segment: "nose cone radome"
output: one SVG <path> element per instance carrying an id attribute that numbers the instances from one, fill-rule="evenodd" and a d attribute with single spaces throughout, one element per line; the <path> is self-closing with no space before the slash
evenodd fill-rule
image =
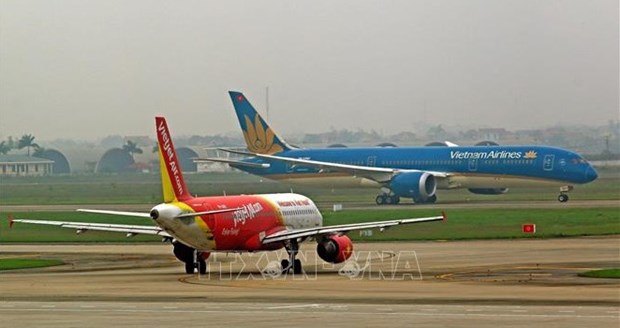
<path id="1" fill-rule="evenodd" d="M 593 181 L 598 178 L 598 175 L 596 171 L 592 166 L 588 166 L 585 172 L 585 178 L 586 182 L 590 182 Z"/>

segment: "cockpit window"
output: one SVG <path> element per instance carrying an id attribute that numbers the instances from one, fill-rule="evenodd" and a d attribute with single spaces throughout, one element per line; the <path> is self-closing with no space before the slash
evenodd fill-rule
<path id="1" fill-rule="evenodd" d="M 585 164 L 588 162 L 584 159 L 579 157 L 580 158 L 573 158 L 571 161 L 572 164 Z"/>

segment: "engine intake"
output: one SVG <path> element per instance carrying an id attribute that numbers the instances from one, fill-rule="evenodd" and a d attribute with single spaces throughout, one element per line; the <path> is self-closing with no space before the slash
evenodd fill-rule
<path id="1" fill-rule="evenodd" d="M 333 235 L 328 237 L 324 240 L 318 243 L 317 248 L 317 252 L 320 258 L 327 262 L 332 263 L 340 263 L 345 261 L 352 255 L 353 247 L 352 242 L 348 236 L 344 235 Z"/>

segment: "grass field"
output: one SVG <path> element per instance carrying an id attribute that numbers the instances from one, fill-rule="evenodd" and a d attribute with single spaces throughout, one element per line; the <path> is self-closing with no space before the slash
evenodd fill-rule
<path id="1" fill-rule="evenodd" d="M 352 233 L 353 239 L 371 241 L 390 240 L 456 239 L 553 237 L 616 234 L 620 234 L 620 207 L 610 208 L 570 208 L 506 210 L 502 209 L 460 209 L 450 211 L 448 223 L 425 223 L 390 229 L 383 233 L 374 231 L 372 236 L 362 236 L 358 233 Z M 126 175 L 101 175 L 0 178 L 0 205 L 97 204 L 156 204 L 161 202 L 161 187 L 158 174 L 130 174 Z M 234 172 L 226 173 L 186 174 L 186 181 L 191 192 L 200 195 L 267 193 L 292 191 L 306 194 L 325 209 L 336 203 L 359 203 L 373 205 L 378 190 L 373 188 L 361 189 L 341 189 L 335 190 L 292 186 L 259 178 L 248 174 Z M 0 213 L 0 242 L 90 242 L 159 241 L 158 237 L 138 236 L 126 239 L 123 234 L 90 231 L 78 236 L 74 231 L 57 227 L 17 224 L 10 232 L 5 218 L 8 213 Z M 484 200 L 513 201 L 544 200 L 555 203 L 558 191 L 554 188 L 521 188 L 510 190 L 507 194 L 490 196 L 472 194 L 466 190 L 438 191 L 439 203 L 463 202 Z M 326 225 L 410 217 L 439 215 L 438 210 L 420 210 L 413 206 L 403 206 L 396 210 L 349 210 L 324 213 Z M 570 194 L 571 199 L 592 200 L 620 200 L 620 167 L 598 168 L 600 177 L 595 182 L 577 187 Z M 36 219 L 152 225 L 150 219 L 124 218 L 72 212 L 23 212 L 16 216 Z M 533 235 L 523 235 L 520 226 L 525 223 L 537 224 L 537 233 Z"/>
<path id="2" fill-rule="evenodd" d="M 156 204 L 161 202 L 161 188 L 159 174 L 128 174 L 120 175 L 51 176 L 47 177 L 0 177 L 0 205 L 36 204 L 40 205 L 57 204 Z M 376 188 L 354 189 L 337 189 L 304 187 L 285 184 L 238 172 L 229 173 L 211 173 L 187 174 L 185 178 L 189 190 L 194 194 L 204 196 L 212 195 L 287 192 L 293 191 L 307 195 L 318 203 L 330 203 L 366 202 L 371 206 L 378 192 Z M 438 191 L 439 203 L 446 202 L 488 200 L 518 201 L 537 200 L 555 200 L 558 194 L 557 188 L 515 188 L 502 195 L 477 195 L 464 190 Z M 620 167 L 598 168 L 600 177 L 592 183 L 578 186 L 570 194 L 571 199 L 591 200 L 596 199 L 620 199 Z M 409 199 L 402 202 L 408 203 Z"/>
<path id="3" fill-rule="evenodd" d="M 503 238 L 540 238 L 620 234 L 620 212 L 615 208 L 578 208 L 576 209 L 527 209 L 507 211 L 499 209 L 463 209 L 448 211 L 448 222 L 433 222 L 409 225 L 389 229 L 382 233 L 374 229 L 371 237 L 355 232 L 350 234 L 353 240 L 362 241 L 438 240 L 486 239 Z M 0 223 L 0 243 L 11 242 L 117 242 L 134 241 L 139 242 L 160 241 L 160 237 L 148 236 L 138 236 L 127 239 L 123 234 L 91 231 L 77 235 L 74 230 L 56 227 L 16 223 L 9 231 L 7 221 L 3 219 Z M 423 210 L 397 209 L 395 210 L 350 210 L 324 213 L 325 225 L 329 225 L 402 218 L 441 215 L 437 210 Z M 32 212 L 22 213 L 17 217 L 65 221 L 102 222 L 121 224 L 137 224 L 152 225 L 150 219 L 115 217 L 73 212 Z M 534 223 L 537 227 L 537 234 L 523 234 L 520 226 L 525 223 Z M 6 213 L 1 213 L 2 216 L 6 217 Z"/>
<path id="4" fill-rule="evenodd" d="M 581 273 L 578 275 L 584 277 L 599 278 L 609 278 L 620 279 L 620 269 L 604 269 L 602 270 L 597 270 Z"/>
<path id="5" fill-rule="evenodd" d="M 5 270 L 23 269 L 30 268 L 36 268 L 53 266 L 65 264 L 59 260 L 49 259 L 45 259 L 11 258 L 8 259 L 0 259 L 0 271 Z"/>

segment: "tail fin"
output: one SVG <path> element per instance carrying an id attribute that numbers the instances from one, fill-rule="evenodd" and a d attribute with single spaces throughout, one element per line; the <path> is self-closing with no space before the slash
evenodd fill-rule
<path id="1" fill-rule="evenodd" d="M 186 186 L 172 140 L 166 121 L 164 117 L 156 117 L 156 130 L 158 143 L 161 175 L 162 185 L 164 200 L 167 203 L 177 201 L 182 201 L 191 198 Z"/>
<path id="2" fill-rule="evenodd" d="M 254 153 L 265 154 L 274 154 L 292 148 L 274 133 L 276 132 L 270 127 L 267 124 L 241 92 L 229 91 L 230 96 L 244 136 L 248 150 Z"/>

